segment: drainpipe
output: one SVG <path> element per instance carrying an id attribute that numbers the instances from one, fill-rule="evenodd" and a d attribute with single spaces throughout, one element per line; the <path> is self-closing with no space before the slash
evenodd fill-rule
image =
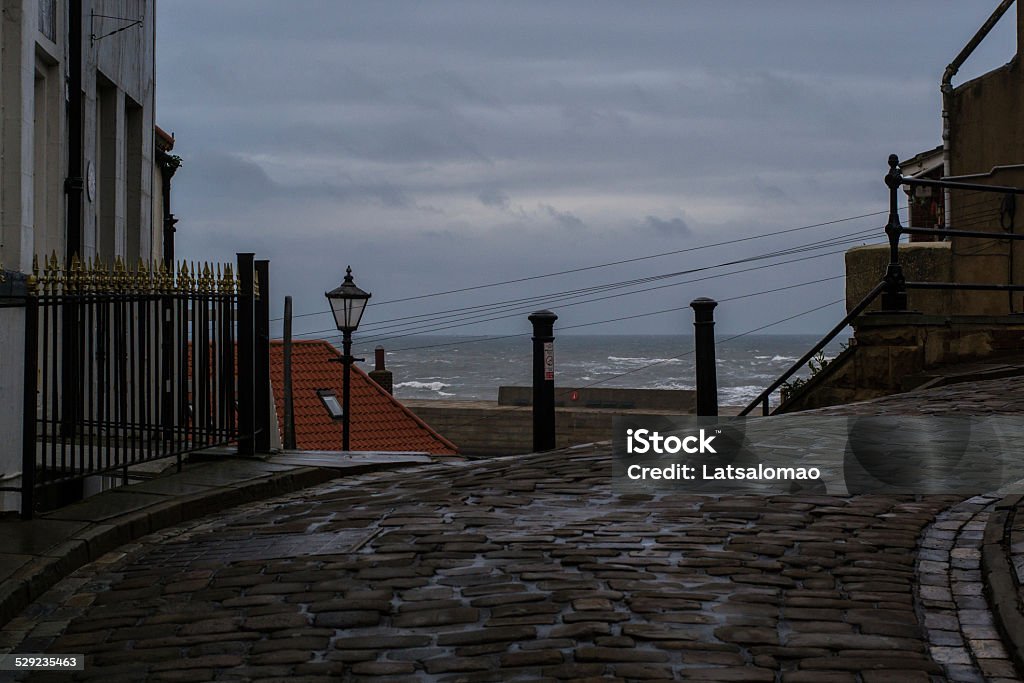
<path id="1" fill-rule="evenodd" d="M 82 116 L 82 76 L 83 58 L 82 35 L 83 31 L 82 0 L 70 0 L 68 4 L 68 111 L 67 116 L 68 172 L 65 180 L 66 204 L 65 269 L 71 269 L 73 257 L 82 256 L 82 197 L 84 188 L 83 173 Z M 62 343 L 63 355 L 61 385 L 62 397 L 61 436 L 67 438 L 73 435 L 82 413 L 82 401 L 79 395 L 78 385 L 79 371 L 82 361 L 78 354 L 77 334 L 80 325 L 75 307 L 63 306 L 62 311 Z"/>
<path id="2" fill-rule="evenodd" d="M 951 128 L 949 119 L 953 92 L 952 79 L 966 60 L 995 25 L 1015 0 L 1003 0 L 1000 4 L 950 64 L 946 68 L 942 76 L 940 87 L 942 95 L 942 116 L 943 176 L 947 177 L 952 175 L 951 166 Z M 944 228 L 951 229 L 951 192 L 947 187 L 944 191 Z"/>
<path id="3" fill-rule="evenodd" d="M 82 256 L 82 196 L 84 187 L 83 174 L 82 113 L 82 75 L 83 59 L 82 36 L 83 31 L 82 0 L 70 0 L 69 5 L 68 40 L 68 88 L 69 92 L 68 107 L 68 173 L 65 183 L 65 190 L 67 194 L 66 243 L 66 264 L 70 267 L 72 256 Z"/>

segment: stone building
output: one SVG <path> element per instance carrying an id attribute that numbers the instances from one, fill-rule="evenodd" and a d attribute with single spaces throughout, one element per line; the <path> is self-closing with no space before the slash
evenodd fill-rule
<path id="1" fill-rule="evenodd" d="M 165 224 L 174 225 L 161 179 L 169 178 L 167 138 L 160 141 L 162 152 L 158 153 L 155 123 L 155 0 L 0 0 L 0 255 L 0 296 L 17 296 L 36 256 L 56 255 L 63 262 L 76 255 L 83 259 L 99 258 L 110 264 L 118 256 L 130 263 L 163 259 Z M 21 397 L 24 312 L 18 306 L 0 307 L 0 395 Z M 0 434 L 6 447 L 0 450 L 0 488 L 19 476 L 22 402 L 14 400 L 0 412 Z M 11 506 L 0 498 L 0 508 Z"/>
<path id="2" fill-rule="evenodd" d="M 1024 291 L 909 290 L 906 313 L 881 313 L 878 299 L 852 323 L 856 334 L 850 347 L 780 407 L 783 412 L 871 398 L 910 389 L 930 381 L 953 365 L 972 362 L 998 366 L 1004 360 L 1024 354 Z M 935 82 L 943 94 L 942 124 L 943 143 L 904 161 L 903 177 L 942 178 L 987 185 L 1024 188 L 1024 52 L 1024 0 L 1016 0 L 1017 51 L 1007 64 L 955 87 L 952 82 L 960 67 L 997 21 L 1013 21 L 1012 2 L 1003 0 L 985 24 Z M 1013 194 L 936 188 L 909 195 L 908 226 L 991 232 L 994 238 L 941 235 L 912 240 L 899 246 L 900 260 L 907 281 L 1024 285 L 1024 242 L 996 238 L 1003 234 L 1024 232 L 1024 210 Z M 889 246 L 865 246 L 852 249 L 846 255 L 847 309 L 851 311 L 884 276 L 889 259 Z"/>

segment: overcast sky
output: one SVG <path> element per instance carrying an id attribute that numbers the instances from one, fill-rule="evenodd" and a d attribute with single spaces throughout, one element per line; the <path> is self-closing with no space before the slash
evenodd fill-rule
<path id="1" fill-rule="evenodd" d="M 708 266 L 882 226 L 880 215 L 794 233 L 460 294 L 395 303 L 391 300 L 640 257 L 881 211 L 888 205 L 882 178 L 888 153 L 907 157 L 940 143 L 939 76 L 998 2 L 785 1 L 561 2 L 395 2 L 166 0 L 157 4 L 158 123 L 176 135 L 175 151 L 185 160 L 173 183 L 179 254 L 184 258 L 230 260 L 240 250 L 271 260 L 273 315 L 280 316 L 284 295 L 292 294 L 297 315 L 327 310 L 322 293 L 340 283 L 346 264 L 373 298 L 358 335 L 363 340 L 409 331 L 386 320 L 615 283 Z M 682 306 L 698 295 L 724 299 L 842 274 L 842 255 L 834 255 L 582 305 L 565 305 L 603 294 L 547 302 L 565 327 Z M 721 304 L 718 317 L 722 331 L 747 330 L 843 298 L 843 280 L 835 280 Z M 1012 9 L 955 80 L 956 84 L 1010 60 L 1015 44 Z M 688 310 L 572 330 L 581 333 L 688 333 L 692 328 Z M 464 335 L 527 332 L 529 304 L 485 316 L 516 315 L 447 331 Z M 843 314 L 839 304 L 772 329 L 776 332 L 822 332 Z M 296 318 L 296 332 L 333 329 L 330 315 Z M 659 280 L 652 287 L 774 262 L 778 259 Z M 409 342 L 400 337 L 383 342 L 392 349 Z"/>

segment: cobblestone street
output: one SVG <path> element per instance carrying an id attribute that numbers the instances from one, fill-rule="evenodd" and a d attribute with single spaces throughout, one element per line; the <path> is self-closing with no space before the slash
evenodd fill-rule
<path id="1" fill-rule="evenodd" d="M 79 678 L 118 681 L 321 681 L 375 677 L 410 680 L 669 679 L 825 683 L 1017 680 L 983 595 L 978 548 L 996 497 L 826 496 L 611 496 L 609 447 L 593 446 L 545 454 L 465 463 L 446 463 L 348 478 L 277 499 L 251 504 L 149 536 L 75 572 L 6 626 L 0 645 L 28 652 L 87 653 L 88 663 Z M 31 680 L 66 680 L 68 674 L 36 674 Z"/>

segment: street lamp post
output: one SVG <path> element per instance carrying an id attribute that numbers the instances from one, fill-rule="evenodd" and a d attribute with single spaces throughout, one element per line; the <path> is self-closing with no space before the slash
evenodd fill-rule
<path id="1" fill-rule="evenodd" d="M 343 390 L 342 405 L 343 411 L 342 424 L 343 432 L 342 445 L 344 451 L 350 451 L 350 367 L 354 359 L 351 354 L 352 334 L 358 327 L 367 302 L 372 295 L 357 287 L 353 280 L 351 267 L 348 266 L 342 285 L 325 294 L 330 303 L 337 327 L 343 337 L 343 352 L 341 360 L 343 364 Z"/>

